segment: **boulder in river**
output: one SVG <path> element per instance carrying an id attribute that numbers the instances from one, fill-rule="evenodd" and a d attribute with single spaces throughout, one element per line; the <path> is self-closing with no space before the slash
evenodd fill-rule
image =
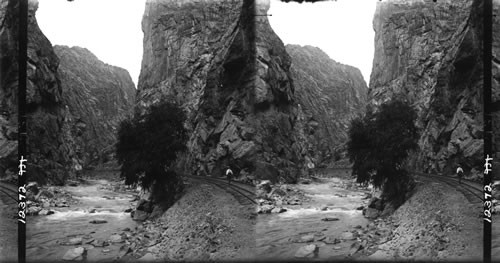
<path id="1" fill-rule="evenodd" d="M 300 243 L 304 243 L 313 242 L 315 237 L 313 236 L 315 235 L 310 234 L 312 235 L 306 235 L 301 237 L 298 241 Z"/>
<path id="2" fill-rule="evenodd" d="M 377 210 L 382 210 L 383 208 L 383 201 L 380 199 L 376 197 L 373 197 L 370 201 L 368 205 L 369 208 L 373 208 Z"/>
<path id="3" fill-rule="evenodd" d="M 282 213 L 287 211 L 288 210 L 282 207 L 276 207 L 272 209 L 271 212 L 272 213 Z"/>
<path id="4" fill-rule="evenodd" d="M 95 224 L 100 224 L 107 223 L 107 221 L 102 219 L 95 219 L 91 221 L 90 222 L 90 223 Z"/>
<path id="5" fill-rule="evenodd" d="M 69 239 L 69 241 L 65 244 L 68 245 L 78 245 L 82 244 L 82 238 L 80 237 L 75 237 L 77 238 L 73 238 Z"/>
<path id="6" fill-rule="evenodd" d="M 85 252 L 85 248 L 81 247 L 76 247 L 78 248 L 74 248 L 67 251 L 63 257 L 63 260 L 70 261 L 82 261 Z"/>
<path id="7" fill-rule="evenodd" d="M 320 220 L 325 221 L 338 221 L 339 219 L 340 218 L 332 217 L 327 217 L 323 218 Z"/>
<path id="8" fill-rule="evenodd" d="M 150 214 L 144 211 L 140 210 L 137 210 L 132 212 L 134 213 L 132 214 L 131 215 L 133 219 L 133 220 L 138 221 L 144 221 L 148 218 Z"/>
<path id="9" fill-rule="evenodd" d="M 27 211 L 27 215 L 38 215 L 39 213 L 42 209 L 41 207 L 33 206 L 32 206 L 28 208 Z"/>
<path id="10" fill-rule="evenodd" d="M 354 234 L 348 231 L 344 232 L 341 235 L 341 239 L 346 240 L 354 240 L 355 238 Z"/>
<path id="11" fill-rule="evenodd" d="M 40 215 L 50 215 L 56 213 L 52 210 L 43 209 L 37 214 Z"/>
<path id="12" fill-rule="evenodd" d="M 341 242 L 339 239 L 329 236 L 328 238 L 327 236 L 326 240 L 325 238 L 323 242 L 327 244 L 337 244 Z"/>
<path id="13" fill-rule="evenodd" d="M 314 244 L 309 244 L 311 245 L 304 246 L 298 249 L 294 256 L 297 258 L 312 258 L 316 257 L 319 251 L 319 248 Z"/>
<path id="14" fill-rule="evenodd" d="M 99 240 L 94 240 L 91 244 L 95 247 L 102 247 L 109 246 L 109 243 L 107 241 Z"/>
<path id="15" fill-rule="evenodd" d="M 363 214 L 366 218 L 373 219 L 377 218 L 380 214 L 380 211 L 376 209 L 372 208 L 367 208 L 363 210 Z"/>
<path id="16" fill-rule="evenodd" d="M 115 234 L 113 235 L 111 235 L 109 239 L 111 243 L 120 243 L 124 242 L 124 241 L 121 235 Z"/>
<path id="17" fill-rule="evenodd" d="M 257 210 L 257 213 L 271 213 L 271 212 L 274 208 L 274 206 L 272 205 L 262 205 L 264 206 L 259 206 Z"/>

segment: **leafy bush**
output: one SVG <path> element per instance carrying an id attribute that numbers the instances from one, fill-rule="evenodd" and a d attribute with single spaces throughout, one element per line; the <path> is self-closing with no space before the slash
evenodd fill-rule
<path id="1" fill-rule="evenodd" d="M 348 133 L 349 137 L 348 146 L 348 155 L 353 165 L 353 174 L 357 175 L 357 182 L 362 183 L 371 181 L 375 187 L 383 187 L 384 195 L 391 199 L 404 198 L 405 191 L 407 191 L 410 184 L 410 178 L 402 166 L 410 151 L 417 148 L 418 133 L 415 124 L 417 115 L 414 109 L 405 102 L 398 100 L 392 100 L 392 101 L 382 104 L 378 112 L 374 113 L 369 111 L 364 117 L 359 117 L 353 120 Z"/>
<path id="2" fill-rule="evenodd" d="M 179 179 L 177 174 L 171 170 L 178 153 L 185 150 L 187 138 L 187 132 L 183 125 L 186 118 L 186 114 L 176 103 L 169 101 L 165 101 L 150 107 L 148 111 L 142 115 L 136 115 L 121 122 L 118 132 L 118 140 L 116 148 L 116 152 L 119 164 L 121 164 L 121 177 L 125 179 L 125 184 L 131 184 L 139 182 L 144 189 L 156 185 L 162 186 L 163 191 L 167 191 L 169 196 L 175 196 L 178 187 L 168 187 L 179 185 Z M 153 187 L 153 196 L 155 191 L 159 187 Z"/>

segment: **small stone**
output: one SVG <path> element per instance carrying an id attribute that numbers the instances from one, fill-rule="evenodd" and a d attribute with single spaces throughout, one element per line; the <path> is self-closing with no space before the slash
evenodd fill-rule
<path id="1" fill-rule="evenodd" d="M 121 243 L 125 241 L 123 240 L 121 235 L 115 234 L 116 235 L 111 235 L 110 238 L 110 242 L 113 243 Z"/>
<path id="2" fill-rule="evenodd" d="M 354 240 L 355 238 L 353 233 L 346 231 L 347 232 L 343 232 L 341 235 L 341 239 L 346 240 Z"/>
<path id="3" fill-rule="evenodd" d="M 86 250 L 82 247 L 76 247 L 78 248 L 71 249 L 67 251 L 63 257 L 63 260 L 70 261 L 79 261 L 83 260 L 83 255 L 85 251 Z"/>
<path id="4" fill-rule="evenodd" d="M 330 236 L 326 238 L 323 242 L 325 242 L 327 244 L 337 244 L 341 242 L 339 239 L 338 239 Z"/>
<path id="5" fill-rule="evenodd" d="M 302 236 L 299 241 L 300 242 L 306 243 L 309 242 L 313 242 L 314 240 L 314 235 L 305 235 L 307 236 Z"/>
<path id="6" fill-rule="evenodd" d="M 304 246 L 298 249 L 299 250 L 295 253 L 295 257 L 298 258 L 312 258 L 317 256 L 319 248 L 314 244 L 309 244 L 311 245 Z"/>
<path id="7" fill-rule="evenodd" d="M 65 244 L 70 245 L 78 245 L 82 244 L 82 238 L 80 237 L 76 237 L 78 238 L 72 238 Z"/>

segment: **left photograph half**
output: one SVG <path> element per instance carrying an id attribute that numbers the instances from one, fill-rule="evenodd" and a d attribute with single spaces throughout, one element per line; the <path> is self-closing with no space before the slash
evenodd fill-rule
<path id="1" fill-rule="evenodd" d="M 247 157 L 251 155 L 252 145 L 233 140 L 239 133 L 230 123 L 237 121 L 226 117 L 237 113 L 233 104 L 226 114 L 217 111 L 228 104 L 233 90 L 253 84 L 251 20 L 253 16 L 253 5 L 237 0 L 214 1 L 124 0 L 29 0 L 27 79 L 27 179 L 26 262 L 54 262 L 83 260 L 87 262 L 177 260 L 242 260 L 253 258 L 255 215 L 254 185 L 251 176 L 242 172 Z M 1 9 L 13 0 L 1 0 Z M 220 145 L 218 138 L 227 140 L 229 145 Z"/>

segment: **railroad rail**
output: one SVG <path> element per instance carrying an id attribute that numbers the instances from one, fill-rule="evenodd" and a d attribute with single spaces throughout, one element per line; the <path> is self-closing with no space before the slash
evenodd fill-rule
<path id="1" fill-rule="evenodd" d="M 17 188 L 13 185 L 1 182 L 0 183 L 0 192 L 1 196 L 5 196 L 9 198 L 7 200 L 11 201 L 13 203 L 17 203 L 18 201 L 18 192 Z"/>
<path id="2" fill-rule="evenodd" d="M 473 181 L 469 180 L 463 179 L 461 184 L 459 183 L 457 178 L 448 176 L 441 175 L 429 174 L 414 172 L 415 175 L 428 178 L 431 178 L 447 184 L 453 187 L 462 193 L 470 203 L 478 203 L 483 201 L 483 190 L 481 186 Z"/>
<path id="3" fill-rule="evenodd" d="M 255 191 L 249 190 L 250 186 L 253 190 L 254 186 L 247 184 L 235 181 L 231 181 L 231 184 L 228 184 L 227 180 L 220 178 L 209 177 L 199 176 L 189 176 L 185 175 L 185 177 L 197 180 L 201 180 L 212 184 L 217 186 L 222 189 L 234 196 L 237 201 L 241 204 L 245 205 L 254 204 L 258 204 L 255 200 L 256 196 L 255 195 Z"/>

